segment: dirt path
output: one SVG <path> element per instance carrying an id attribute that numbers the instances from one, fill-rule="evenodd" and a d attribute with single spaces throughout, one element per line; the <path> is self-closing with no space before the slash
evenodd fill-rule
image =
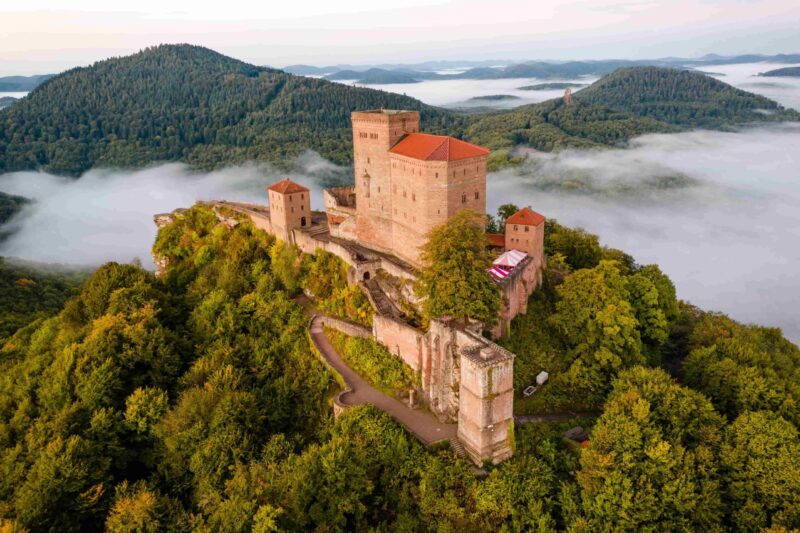
<path id="1" fill-rule="evenodd" d="M 317 317 L 314 317 L 310 324 L 310 335 L 316 347 L 330 365 L 343 376 L 351 391 L 340 396 L 341 402 L 346 405 L 356 405 L 369 404 L 374 405 L 391 416 L 426 445 L 448 440 L 455 438 L 457 431 L 457 425 L 442 423 L 427 411 L 411 409 L 406 404 L 388 396 L 377 390 L 370 385 L 358 374 L 348 367 L 326 337 Z"/>

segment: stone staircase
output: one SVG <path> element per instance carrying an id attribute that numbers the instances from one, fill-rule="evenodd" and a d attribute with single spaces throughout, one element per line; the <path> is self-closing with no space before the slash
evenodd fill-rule
<path id="1" fill-rule="evenodd" d="M 460 440 L 456 437 L 451 437 L 449 441 L 454 452 L 460 457 L 464 459 L 468 459 L 466 452 Z"/>
<path id="2" fill-rule="evenodd" d="M 370 302 L 377 313 L 382 316 L 387 316 L 396 318 L 400 316 L 400 312 L 391 300 L 380 287 L 376 279 L 373 279 L 358 283 L 365 292 Z"/>

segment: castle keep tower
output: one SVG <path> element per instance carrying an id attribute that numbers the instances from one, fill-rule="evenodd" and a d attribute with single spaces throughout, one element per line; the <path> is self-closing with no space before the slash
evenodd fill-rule
<path id="1" fill-rule="evenodd" d="M 288 242 L 294 242 L 290 237 L 292 229 L 311 226 L 310 194 L 309 189 L 290 180 L 285 179 L 267 187 L 267 191 L 270 209 L 269 214 L 271 226 L 274 232 Z"/>
<path id="2" fill-rule="evenodd" d="M 458 211 L 467 208 L 484 215 L 486 202 L 486 160 L 489 150 L 451 137 L 418 133 L 419 125 L 419 112 L 377 110 L 352 113 L 353 130 L 355 186 L 357 201 L 356 239 L 378 250 L 394 254 L 416 266 L 420 266 L 419 247 L 425 242 L 428 231 L 450 218 Z"/>
<path id="3" fill-rule="evenodd" d="M 407 134 L 419 132 L 419 113 L 414 111 L 373 110 L 361 112 L 353 112 L 351 116 L 354 152 L 354 173 L 357 204 L 356 236 L 360 241 L 368 243 L 382 251 L 392 252 L 392 200 L 390 178 L 389 149 Z"/>

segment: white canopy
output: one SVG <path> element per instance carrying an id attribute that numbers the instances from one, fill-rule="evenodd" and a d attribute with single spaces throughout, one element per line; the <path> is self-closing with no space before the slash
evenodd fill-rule
<path id="1" fill-rule="evenodd" d="M 513 268 L 517 266 L 520 262 L 528 256 L 528 254 L 524 252 L 517 250 L 512 249 L 505 252 L 496 259 L 493 264 L 497 266 L 503 266 Z"/>

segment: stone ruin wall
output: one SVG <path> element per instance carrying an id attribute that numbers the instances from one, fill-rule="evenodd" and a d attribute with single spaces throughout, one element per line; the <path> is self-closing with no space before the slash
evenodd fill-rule
<path id="1" fill-rule="evenodd" d="M 501 285 L 501 304 L 498 323 L 491 329 L 492 337 L 498 339 L 503 338 L 508 335 L 513 318 L 521 314 L 527 313 L 528 300 L 532 294 L 542 283 L 544 265 L 534 257 L 529 256 L 521 263 Z"/>
<path id="2" fill-rule="evenodd" d="M 323 324 L 351 336 L 372 337 L 411 368 L 418 377 L 420 392 L 431 410 L 443 420 L 458 422 L 458 436 L 472 460 L 478 465 L 486 461 L 498 463 L 512 455 L 513 393 L 513 354 L 481 336 L 478 324 L 460 328 L 450 319 L 432 320 L 428 332 L 422 332 L 402 320 L 375 314 L 371 333 L 367 328 L 341 320 L 325 317 Z M 414 275 L 396 263 L 382 256 L 359 262 L 349 248 L 334 239 L 316 239 L 312 231 L 307 228 L 294 230 L 283 238 L 305 253 L 314 254 L 321 249 L 337 255 L 351 267 L 351 282 L 359 281 L 363 270 L 375 275 L 379 269 L 398 278 L 414 280 Z M 503 314 L 512 317 L 526 309 L 527 298 L 541 281 L 541 266 L 529 261 L 518 270 L 508 284 L 503 286 L 504 302 L 508 302 Z M 221 204 L 247 215 L 256 227 L 274 235 L 267 210 L 255 211 L 230 204 Z M 155 220 L 159 228 L 171 223 L 182 210 L 168 214 L 156 215 Z M 228 218 L 215 210 L 218 218 L 224 223 Z M 510 323 L 510 318 L 503 316 L 502 324 Z"/>

